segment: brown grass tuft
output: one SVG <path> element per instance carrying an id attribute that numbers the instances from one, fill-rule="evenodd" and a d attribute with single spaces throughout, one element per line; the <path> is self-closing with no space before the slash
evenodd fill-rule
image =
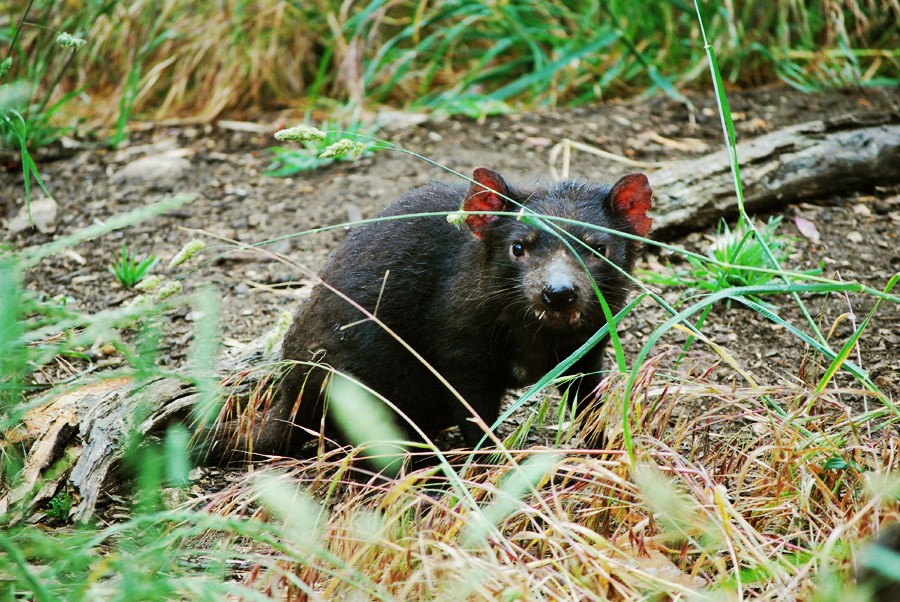
<path id="1" fill-rule="evenodd" d="M 539 447 L 513 452 L 519 468 L 542 456 L 553 463 L 503 514 L 494 512 L 511 491 L 517 468 L 484 464 L 485 454 L 460 476 L 465 490 L 456 489 L 436 470 L 420 470 L 394 480 L 349 478 L 346 450 L 337 450 L 310 461 L 281 462 L 247 475 L 210 501 L 211 512 L 267 517 L 283 535 L 277 549 L 259 549 L 245 581 L 289 599 L 468 600 L 645 600 L 655 592 L 667 599 L 680 599 L 692 592 L 717 598 L 725 592 L 744 600 L 813 599 L 823 572 L 850 575 L 859 540 L 900 518 L 897 501 L 898 438 L 896 420 L 886 407 L 863 413 L 858 408 L 859 391 L 830 389 L 804 414 L 811 388 L 799 382 L 764 388 L 742 384 L 713 358 L 693 353 L 674 371 L 675 350 L 657 355 L 641 367 L 634 395 L 642 401 L 630 414 L 634 436 L 634 461 L 622 446 L 620 402 L 626 379 L 615 376 L 604 383 L 605 404 L 584 420 L 575 440 L 596 437 L 599 428 L 608 443 L 603 450 L 570 447 L 561 458 L 556 450 Z M 269 475 L 285 485 L 280 495 L 316 502 L 322 513 L 298 529 L 290 501 L 260 503 L 260 480 Z M 470 534 L 492 520 L 480 541 Z"/>

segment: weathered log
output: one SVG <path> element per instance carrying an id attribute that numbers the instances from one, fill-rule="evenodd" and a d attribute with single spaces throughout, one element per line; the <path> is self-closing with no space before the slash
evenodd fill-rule
<path id="1" fill-rule="evenodd" d="M 138 382 L 127 376 L 91 383 L 60 395 L 25 415 L 23 432 L 8 441 L 13 443 L 33 441 L 14 487 L 0 494 L 0 515 L 10 512 L 9 518 L 13 521 L 21 519 L 52 496 L 66 480 L 75 494 L 70 519 L 84 522 L 92 516 L 103 484 L 133 441 L 161 431 L 175 420 L 185 420 L 202 396 L 191 380 L 174 377 L 160 377 Z M 249 344 L 223 353 L 219 363 L 219 375 L 225 384 L 238 383 L 227 392 L 246 398 L 260 378 L 254 369 L 278 360 L 275 352 L 264 353 L 265 341 L 261 338 Z"/>
<path id="2" fill-rule="evenodd" d="M 850 115 L 839 118 L 814 121 L 786 128 L 735 146 L 739 162 L 744 202 L 747 212 L 757 212 L 790 203 L 819 198 L 847 191 L 867 190 L 900 182 L 900 114 L 860 117 Z M 676 233 L 708 226 L 723 217 L 736 215 L 738 208 L 729 155 L 725 150 L 697 159 L 679 162 L 649 175 L 654 192 L 654 237 L 668 238 Z"/>

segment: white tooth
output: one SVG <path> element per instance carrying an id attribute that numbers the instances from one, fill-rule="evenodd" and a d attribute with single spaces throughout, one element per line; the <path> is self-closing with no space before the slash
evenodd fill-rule
<path id="1" fill-rule="evenodd" d="M 574 311 L 570 316 L 570 324 L 574 324 L 577 323 L 580 318 L 582 312 L 578 311 Z"/>
<path id="2" fill-rule="evenodd" d="M 539 316 L 538 317 L 539 320 L 542 320 L 544 317 L 546 313 L 545 311 L 541 311 Z"/>

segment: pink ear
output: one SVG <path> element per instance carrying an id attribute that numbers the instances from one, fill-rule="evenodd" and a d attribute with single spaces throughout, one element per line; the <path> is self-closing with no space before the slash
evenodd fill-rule
<path id="1" fill-rule="evenodd" d="M 648 233 L 652 225 L 652 218 L 647 217 L 646 212 L 652 208 L 652 192 L 645 174 L 629 174 L 621 178 L 614 184 L 610 193 L 610 198 L 613 209 L 631 223 L 634 228 L 636 234 L 643 237 Z"/>
<path id="2" fill-rule="evenodd" d="M 470 184 L 462 209 L 466 211 L 504 211 L 507 206 L 507 200 L 500 195 L 509 196 L 509 188 L 502 176 L 495 171 L 484 168 L 476 168 L 472 178 L 474 182 Z M 488 226 L 499 217 L 492 215 L 469 215 L 466 219 L 466 223 L 475 236 L 482 239 L 486 235 Z"/>

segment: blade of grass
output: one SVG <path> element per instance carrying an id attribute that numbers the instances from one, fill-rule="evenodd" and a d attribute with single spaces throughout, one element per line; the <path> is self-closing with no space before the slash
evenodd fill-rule
<path id="1" fill-rule="evenodd" d="M 681 323 L 690 326 L 687 318 L 711 304 L 724 299 L 732 299 L 739 302 L 746 303 L 744 297 L 749 294 L 772 294 L 776 292 L 785 293 L 842 291 L 859 292 L 863 286 L 855 283 L 837 283 L 832 285 L 812 284 L 769 285 L 727 288 L 711 294 L 682 310 L 657 327 L 650 335 L 634 361 L 635 368 L 629 373 L 623 400 L 623 434 L 626 449 L 633 463 L 635 458 L 629 419 L 631 396 L 638 373 L 638 369 L 644 362 L 657 341 L 676 324 Z M 854 375 L 862 380 L 866 378 L 864 372 L 857 367 Z M 846 360 L 848 368 L 855 365 Z M 826 347 L 821 347 L 822 352 L 826 351 Z"/>
<path id="2" fill-rule="evenodd" d="M 703 41 L 714 86 L 714 90 L 719 110 L 720 119 L 725 139 L 726 149 L 730 159 L 731 170 L 735 187 L 738 209 L 742 219 L 754 233 L 759 244 L 764 250 L 770 263 L 775 269 L 780 270 L 780 265 L 766 242 L 746 213 L 743 196 L 739 163 L 736 153 L 736 143 L 734 125 L 717 62 L 715 50 L 708 42 L 698 1 L 694 0 L 697 19 Z M 814 333 L 822 345 L 829 348 L 826 340 L 798 294 L 793 294 L 792 297 Z M 781 279 L 787 284 L 788 278 L 782 274 Z"/>
<path id="3" fill-rule="evenodd" d="M 845 343 L 828 368 L 819 382 L 812 394 L 806 408 L 807 414 L 811 408 L 814 401 L 822 392 L 843 364 L 848 363 L 848 358 L 860 337 L 867 326 L 870 320 L 877 310 L 882 300 L 879 297 L 866 317 Z M 891 290 L 900 279 L 900 274 L 895 274 L 888 283 L 884 291 L 888 294 Z"/>
<path id="4" fill-rule="evenodd" d="M 589 44 L 573 50 L 566 55 L 542 68 L 518 79 L 489 94 L 488 98 L 501 101 L 506 100 L 523 92 L 537 83 L 545 81 L 560 69 L 574 60 L 593 53 L 619 39 L 619 34 L 616 30 L 606 33 Z"/>

